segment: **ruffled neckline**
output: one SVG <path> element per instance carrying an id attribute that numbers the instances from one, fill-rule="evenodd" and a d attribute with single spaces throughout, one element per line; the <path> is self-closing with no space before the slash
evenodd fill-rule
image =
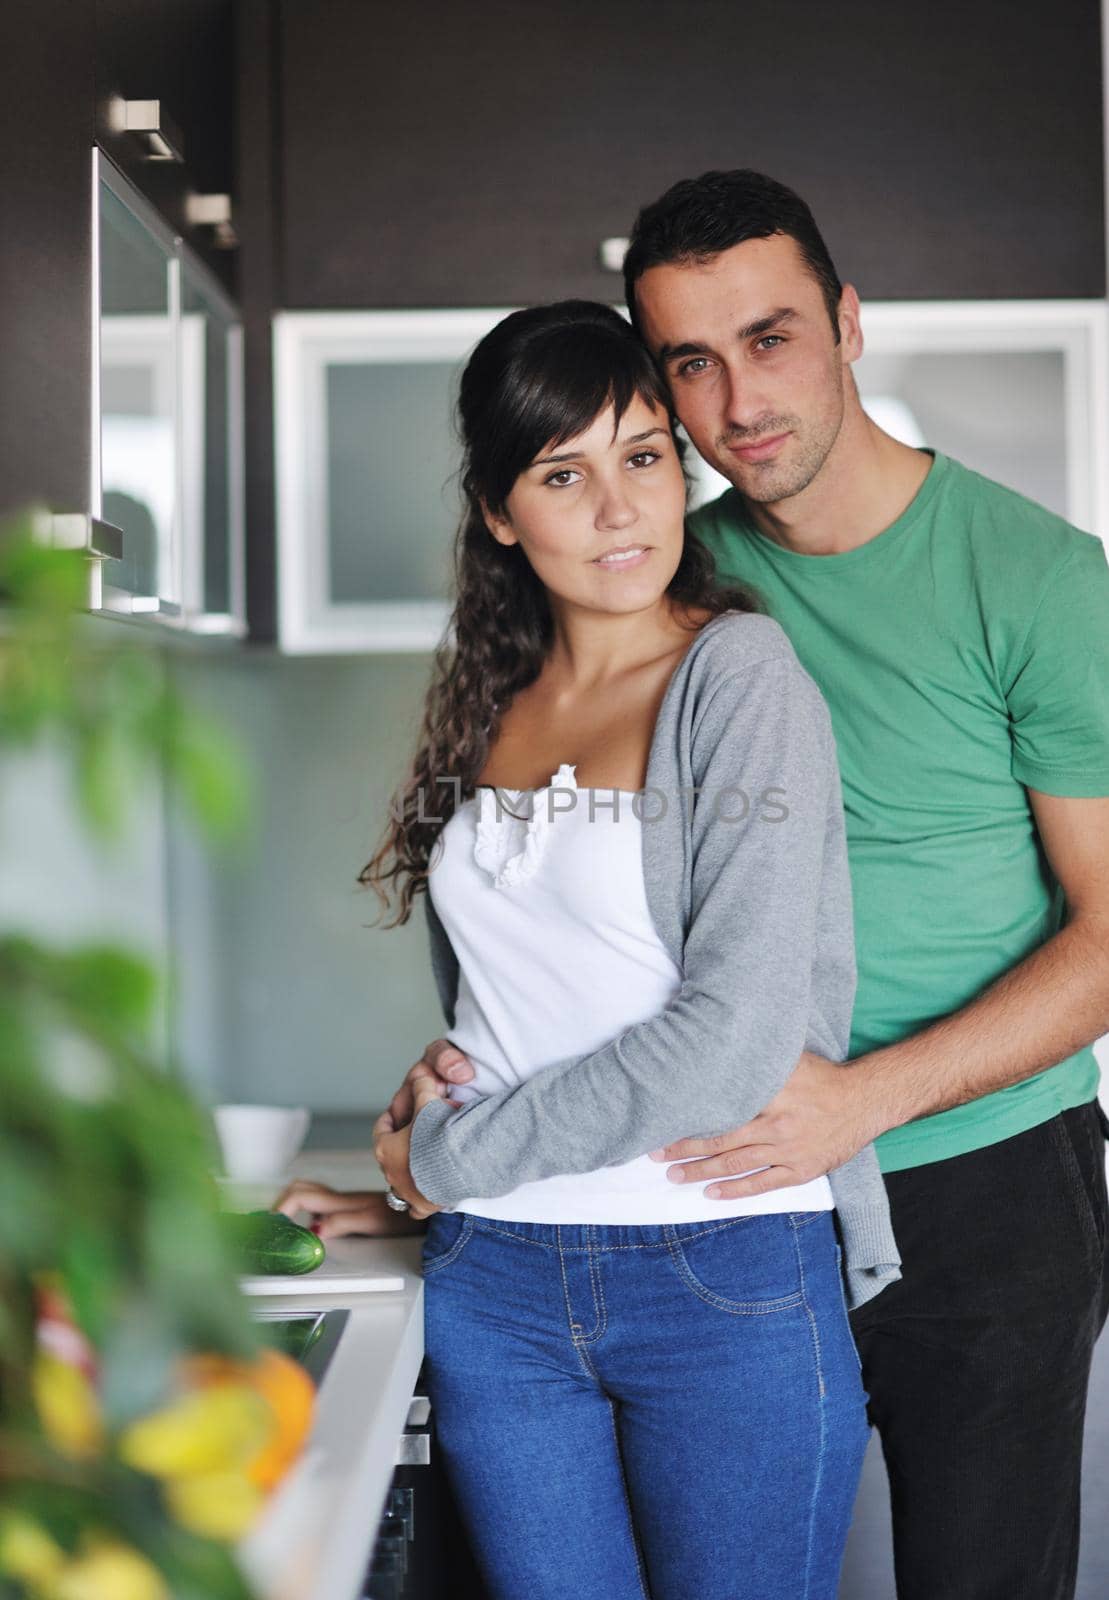
<path id="1" fill-rule="evenodd" d="M 552 821 L 549 804 L 544 798 L 552 788 L 577 791 L 576 764 L 562 763 L 546 785 L 536 790 L 481 786 L 476 789 L 477 818 L 473 854 L 475 862 L 490 874 L 495 888 L 510 889 L 521 886 L 533 876 L 543 856 Z M 516 809 L 519 798 L 531 795 L 530 813 L 524 818 L 510 816 L 507 811 Z M 497 792 L 506 799 L 499 807 Z"/>

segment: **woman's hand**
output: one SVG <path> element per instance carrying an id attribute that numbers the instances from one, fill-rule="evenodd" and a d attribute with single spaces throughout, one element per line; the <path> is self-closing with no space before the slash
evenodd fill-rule
<path id="1" fill-rule="evenodd" d="M 394 1192 L 409 1203 L 409 1216 L 422 1220 L 442 1208 L 424 1197 L 416 1187 L 411 1175 L 409 1163 L 412 1124 L 423 1106 L 442 1099 L 446 1088 L 431 1073 L 414 1078 L 411 1085 L 412 1102 L 410 1118 L 401 1129 L 396 1127 L 391 1110 L 385 1110 L 374 1124 L 374 1155 Z"/>
<path id="2" fill-rule="evenodd" d="M 376 1236 L 394 1236 L 420 1233 L 424 1228 L 411 1212 L 397 1212 L 386 1205 L 384 1191 L 338 1191 L 324 1184 L 298 1178 L 284 1189 L 271 1209 L 283 1213 L 295 1221 L 297 1213 L 307 1212 L 312 1218 L 312 1230 L 325 1241 L 353 1234 Z"/>

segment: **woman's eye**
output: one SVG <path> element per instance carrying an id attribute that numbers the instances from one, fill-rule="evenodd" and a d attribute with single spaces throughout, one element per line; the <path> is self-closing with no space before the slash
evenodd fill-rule
<path id="1" fill-rule="evenodd" d="M 649 449 L 637 453 L 629 458 L 629 464 L 636 466 L 637 470 L 650 465 L 661 457 L 660 451 Z"/>
<path id="2" fill-rule="evenodd" d="M 558 487 L 568 486 L 578 476 L 573 469 L 561 469 L 551 474 L 543 481 L 548 484 Z"/>

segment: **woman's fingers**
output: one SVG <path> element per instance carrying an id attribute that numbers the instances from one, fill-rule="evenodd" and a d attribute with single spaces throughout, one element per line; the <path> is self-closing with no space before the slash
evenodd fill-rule
<path id="1" fill-rule="evenodd" d="M 348 1210 L 336 1211 L 320 1219 L 316 1232 L 324 1242 L 352 1235 L 391 1236 L 422 1231 L 422 1222 L 409 1213 L 395 1212 L 385 1204 L 384 1194 L 376 1193 L 366 1196 L 363 1204 Z"/>
<path id="2" fill-rule="evenodd" d="M 269 1209 L 279 1211 L 291 1217 L 296 1210 L 308 1210 L 322 1212 L 335 1208 L 339 1204 L 351 1204 L 349 1197 L 322 1183 L 313 1180 L 296 1179 L 284 1188 Z"/>
<path id="3" fill-rule="evenodd" d="M 416 1081 L 414 1088 L 413 1120 L 425 1104 L 447 1097 L 448 1086 L 437 1079 L 429 1078 L 424 1078 Z"/>
<path id="4" fill-rule="evenodd" d="M 393 1129 L 400 1127 L 412 1119 L 413 1111 L 413 1095 L 411 1085 L 407 1076 L 394 1095 L 385 1113 L 390 1117 Z"/>
<path id="5" fill-rule="evenodd" d="M 297 1179 L 286 1187 L 270 1207 L 271 1211 L 280 1212 L 292 1218 L 297 1211 L 304 1211 L 316 1216 L 327 1215 L 339 1211 L 359 1208 L 371 1200 L 376 1191 L 339 1191 L 327 1185 L 309 1179 Z"/>

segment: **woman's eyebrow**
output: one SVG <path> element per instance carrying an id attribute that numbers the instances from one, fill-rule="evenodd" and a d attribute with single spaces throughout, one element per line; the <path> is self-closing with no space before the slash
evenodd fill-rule
<path id="1" fill-rule="evenodd" d="M 571 461 L 582 459 L 587 452 L 578 450 L 559 453 L 541 458 L 537 458 L 531 463 L 532 467 Z M 638 434 L 630 436 L 619 442 L 624 446 L 641 442 L 657 434 L 666 434 L 668 430 L 661 427 L 655 427 Z"/>
<path id="2" fill-rule="evenodd" d="M 661 426 L 656 426 L 643 432 L 627 437 L 619 442 L 623 445 L 628 445 L 642 442 L 656 435 L 665 434 L 669 431 Z"/>

